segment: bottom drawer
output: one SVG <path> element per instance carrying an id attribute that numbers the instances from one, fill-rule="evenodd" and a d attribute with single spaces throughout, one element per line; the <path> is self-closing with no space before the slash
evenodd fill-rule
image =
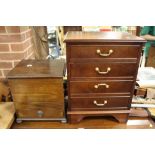
<path id="1" fill-rule="evenodd" d="M 71 98 L 70 103 L 70 108 L 71 110 L 75 109 L 84 110 L 88 109 L 88 110 L 92 109 L 96 110 L 103 109 L 117 109 L 126 108 L 130 107 L 130 98 L 131 100 L 130 96 L 117 97 L 115 96 L 111 96 L 109 97 L 80 97 L 81 98 L 77 97 Z"/>
<path id="2" fill-rule="evenodd" d="M 16 113 L 17 117 L 22 118 L 60 118 L 64 117 L 64 106 L 63 104 L 65 103 L 59 103 L 45 102 L 39 103 L 41 102 L 31 102 L 30 104 L 28 103 L 21 103 L 17 102 L 15 103 Z"/>

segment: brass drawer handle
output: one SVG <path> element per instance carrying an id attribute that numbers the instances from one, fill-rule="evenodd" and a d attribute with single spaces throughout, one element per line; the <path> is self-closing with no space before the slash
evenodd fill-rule
<path id="1" fill-rule="evenodd" d="M 38 110 L 37 113 L 38 117 L 43 117 L 44 112 L 40 110 Z"/>
<path id="2" fill-rule="evenodd" d="M 99 67 L 96 67 L 95 70 L 100 74 L 106 74 L 110 72 L 111 70 L 110 66 L 109 68 L 108 66 L 107 71 L 103 72 L 100 71 Z"/>
<path id="3" fill-rule="evenodd" d="M 114 51 L 111 49 L 110 49 L 108 53 L 101 53 L 101 50 L 99 49 L 97 49 L 96 53 L 103 57 L 107 57 L 111 55 Z"/>
<path id="4" fill-rule="evenodd" d="M 108 85 L 104 83 L 100 83 L 102 84 L 98 84 L 94 85 L 94 88 L 98 89 L 100 86 L 106 86 L 104 87 L 109 88 L 109 85 Z"/>
<path id="5" fill-rule="evenodd" d="M 97 106 L 103 106 L 107 104 L 108 103 L 107 100 L 104 100 L 104 103 L 97 103 L 97 101 L 95 100 L 92 102 Z"/>

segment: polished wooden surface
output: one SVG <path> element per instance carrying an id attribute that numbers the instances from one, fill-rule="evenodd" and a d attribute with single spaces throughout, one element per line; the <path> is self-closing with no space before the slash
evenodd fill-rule
<path id="1" fill-rule="evenodd" d="M 120 96 L 122 97 L 114 96 L 101 96 L 97 97 L 99 96 L 88 97 L 84 97 L 80 96 L 82 97 L 71 97 L 71 103 L 70 108 L 71 110 L 76 109 L 74 110 L 79 110 L 79 109 L 83 111 L 87 109 L 90 110 L 101 110 L 101 111 L 105 109 L 117 109 L 122 108 L 120 109 L 127 108 L 130 104 L 130 96 Z M 106 102 L 107 103 L 103 106 L 98 106 L 104 104 L 105 100 Z M 94 104 L 94 102 L 95 100 L 97 104 Z"/>
<path id="2" fill-rule="evenodd" d="M 52 77 L 62 78 L 64 69 L 64 61 L 62 60 L 30 60 L 24 60 L 19 63 L 18 64 L 14 69 L 9 72 L 7 76 L 9 79 L 12 78 L 33 78 Z"/>
<path id="3" fill-rule="evenodd" d="M 91 80 L 87 81 L 71 81 L 70 84 L 71 84 L 70 86 L 70 90 L 71 94 L 86 93 L 100 93 L 107 94 L 111 93 L 115 94 L 122 93 L 126 94 L 130 94 L 132 88 L 133 80 L 121 80 L 123 81 L 119 80 Z"/>
<path id="4" fill-rule="evenodd" d="M 54 118 L 60 119 L 65 117 L 64 114 L 64 98 L 63 79 L 64 61 L 58 60 L 60 61 L 54 60 L 55 61 L 43 60 L 39 61 L 33 60 L 24 60 L 16 67 L 8 74 L 9 83 L 13 97 L 14 102 L 16 110 L 16 114 L 18 121 L 19 119 L 23 120 L 28 119 L 28 120 L 35 119 L 56 119 Z M 27 66 L 31 64 L 33 66 L 27 67 Z"/>
<path id="5" fill-rule="evenodd" d="M 10 90 L 15 94 L 30 94 L 36 92 L 38 94 L 44 94 L 42 93 L 47 94 L 57 95 L 59 94 L 58 92 L 60 88 L 57 86 L 61 84 L 59 83 L 63 81 L 62 80 L 58 78 L 53 79 L 47 78 L 45 81 L 45 78 L 32 79 L 27 77 L 28 78 L 22 79 L 9 79 L 9 85 L 13 84 L 17 87 L 14 87 Z M 38 87 L 34 87 L 35 84 Z M 50 88 L 49 86 L 50 83 Z"/>
<path id="6" fill-rule="evenodd" d="M 136 58 L 138 55 L 140 46 L 138 45 L 71 45 L 70 48 L 70 55 L 71 59 L 74 58 L 80 59 L 89 58 L 100 58 L 104 59 L 119 58 Z M 111 53 L 108 57 L 104 57 L 97 53 L 97 50 L 100 50 L 101 54 L 104 53 L 104 54 L 108 54 L 111 49 L 113 50 L 112 55 Z"/>
<path id="7" fill-rule="evenodd" d="M 67 58 L 68 92 L 69 96 L 68 115 L 70 123 L 75 123 L 81 121 L 84 117 L 88 117 L 88 114 L 94 116 L 95 112 L 103 116 L 109 108 L 116 111 L 114 113 L 110 113 L 113 111 L 108 111 L 108 113 L 115 117 L 115 118 L 121 122 L 126 122 L 129 114 L 129 111 L 135 84 L 142 47 L 142 46 L 145 41 L 144 39 L 134 36 L 128 33 L 116 32 L 68 32 L 65 39 L 67 52 Z M 117 80 L 118 84 L 113 83 L 109 83 L 109 88 L 105 88 L 105 85 L 108 80 Z M 94 83 L 103 84 L 102 89 L 97 87 L 98 91 L 94 88 Z M 129 80 L 131 81 L 122 86 L 122 80 L 126 81 Z M 95 83 L 91 82 L 95 80 Z M 77 112 L 79 113 L 77 116 Z"/>
<path id="8" fill-rule="evenodd" d="M 85 118 L 80 122 L 76 124 L 73 124 L 50 121 L 26 121 L 22 123 L 18 124 L 15 121 L 13 125 L 12 124 L 12 129 L 84 129 L 82 128 L 87 129 L 155 129 L 155 124 L 153 120 L 149 117 L 147 112 L 145 110 L 141 110 L 137 109 L 131 112 L 129 117 L 127 123 L 118 123 L 115 118 L 108 116 L 101 117 L 103 116 L 95 117 L 89 117 Z"/>
<path id="9" fill-rule="evenodd" d="M 49 118 L 63 118 L 64 116 L 64 106 L 63 101 L 59 102 L 50 102 L 52 101 L 47 102 L 43 101 L 45 102 L 27 102 L 25 99 L 25 102 L 17 102 L 15 103 L 16 109 L 16 116 L 19 118 L 26 118 L 30 119 L 35 118 L 41 118 L 39 119 L 46 118 L 44 119 Z M 38 111 L 40 111 L 44 114 L 39 115 Z"/>
<path id="10" fill-rule="evenodd" d="M 75 32 L 68 32 L 65 39 L 65 42 L 136 42 L 134 41 L 139 42 L 147 42 L 144 39 L 133 35 L 125 32 L 121 33 L 123 32 L 84 32 L 79 31 Z"/>
<path id="11" fill-rule="evenodd" d="M 133 78 L 136 73 L 135 67 L 136 65 L 136 63 L 132 63 L 128 62 L 124 63 L 114 63 L 110 62 L 106 63 L 102 62 L 95 62 L 89 63 L 85 62 L 87 63 L 70 63 L 70 76 L 74 78 L 75 77 L 86 77 L 84 78 L 91 77 L 116 77 Z M 105 75 L 98 73 L 100 72 L 107 72 L 108 67 L 109 68 L 111 69 L 107 74 L 103 74 Z M 94 70 L 98 67 L 99 68 L 99 72 L 98 71 Z M 125 66 L 128 66 L 128 69 L 125 69 Z"/>

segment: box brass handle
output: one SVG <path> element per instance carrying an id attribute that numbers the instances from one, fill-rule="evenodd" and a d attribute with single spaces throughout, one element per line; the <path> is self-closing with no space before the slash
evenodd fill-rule
<path id="1" fill-rule="evenodd" d="M 92 102 L 97 106 L 103 106 L 107 104 L 108 103 L 107 100 L 104 100 L 104 103 L 97 103 L 97 101 L 95 100 Z"/>
<path id="2" fill-rule="evenodd" d="M 98 84 L 94 85 L 94 88 L 98 89 L 100 86 L 105 86 L 105 88 L 109 88 L 109 85 L 108 85 L 104 83 L 100 83 L 102 84 Z"/>
<path id="3" fill-rule="evenodd" d="M 110 72 L 111 70 L 110 66 L 109 68 L 108 66 L 107 71 L 103 72 L 100 71 L 99 67 L 96 67 L 95 70 L 100 74 L 106 74 Z"/>
<path id="4" fill-rule="evenodd" d="M 39 110 L 37 112 L 38 117 L 42 117 L 44 113 L 43 111 Z"/>
<path id="5" fill-rule="evenodd" d="M 103 57 L 107 57 L 111 55 L 114 51 L 111 49 L 110 49 L 108 53 L 102 53 L 100 49 L 97 49 L 96 53 Z"/>

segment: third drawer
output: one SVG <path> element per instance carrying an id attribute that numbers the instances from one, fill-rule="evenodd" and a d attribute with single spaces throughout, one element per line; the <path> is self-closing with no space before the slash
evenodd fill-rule
<path id="1" fill-rule="evenodd" d="M 88 78 L 89 77 L 129 77 L 133 78 L 134 77 L 136 73 L 137 63 L 130 63 L 128 62 L 124 63 L 118 62 L 120 63 L 108 62 L 96 62 L 90 63 L 84 62 L 86 63 L 70 63 L 70 76 L 75 78 L 76 77 Z"/>
<path id="2" fill-rule="evenodd" d="M 119 93 L 124 94 L 122 93 L 126 94 L 130 94 L 133 88 L 133 80 L 100 80 L 96 81 L 70 81 L 70 93 L 73 94 L 90 93 L 114 93 L 118 94 Z"/>

